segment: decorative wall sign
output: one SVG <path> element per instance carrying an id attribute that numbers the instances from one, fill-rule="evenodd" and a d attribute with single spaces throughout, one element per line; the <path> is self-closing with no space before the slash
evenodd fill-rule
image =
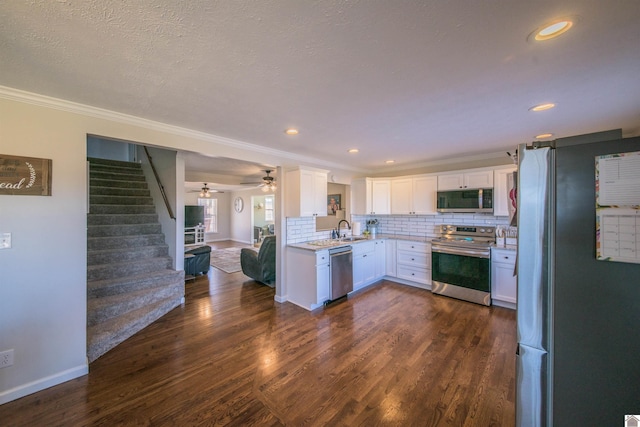
<path id="1" fill-rule="evenodd" d="M 51 196 L 51 183 L 52 159 L 46 159 L 16 156 L 4 155 L 0 154 L 0 195 L 34 195 Z"/>

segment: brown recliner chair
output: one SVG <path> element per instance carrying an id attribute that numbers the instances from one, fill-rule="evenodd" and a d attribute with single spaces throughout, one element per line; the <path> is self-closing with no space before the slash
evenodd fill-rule
<path id="1" fill-rule="evenodd" d="M 275 264 L 276 252 L 276 235 L 271 236 L 266 236 L 263 241 L 258 252 L 248 248 L 241 249 L 241 264 L 242 272 L 247 276 L 270 287 L 274 287 L 276 275 L 276 268 Z"/>

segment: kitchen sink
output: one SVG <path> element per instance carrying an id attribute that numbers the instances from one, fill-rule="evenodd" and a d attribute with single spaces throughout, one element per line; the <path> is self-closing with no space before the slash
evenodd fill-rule
<path id="1" fill-rule="evenodd" d="M 367 237 L 361 236 L 352 236 L 348 237 L 341 238 L 340 241 L 349 242 L 365 240 L 367 240 Z"/>

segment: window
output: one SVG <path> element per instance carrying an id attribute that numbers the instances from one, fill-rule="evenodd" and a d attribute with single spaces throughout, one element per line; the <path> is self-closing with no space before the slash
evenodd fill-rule
<path id="1" fill-rule="evenodd" d="M 265 199 L 265 221 L 274 221 L 274 198 L 271 196 L 266 196 Z"/>
<path id="2" fill-rule="evenodd" d="M 205 207 L 204 220 L 205 232 L 210 232 L 217 233 L 217 199 L 213 198 L 198 198 L 198 205 Z"/>

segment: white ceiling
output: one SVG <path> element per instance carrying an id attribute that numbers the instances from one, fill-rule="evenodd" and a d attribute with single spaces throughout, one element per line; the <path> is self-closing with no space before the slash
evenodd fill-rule
<path id="1" fill-rule="evenodd" d="M 640 0 L 503 0 L 481 1 L 457 0 L 347 0 L 183 1 L 140 0 L 129 2 L 109 0 L 13 0 L 0 3 L 0 85 L 20 89 L 209 133 L 217 136 L 378 173 L 389 167 L 383 161 L 394 158 L 396 168 L 408 168 L 439 160 L 507 151 L 543 132 L 553 132 L 556 138 L 622 127 L 624 136 L 640 134 Z M 531 42 L 527 37 L 534 29 L 554 18 L 577 14 L 578 22 L 570 32 L 548 42 Z M 539 113 L 528 112 L 529 107 L 544 102 L 556 102 L 556 109 Z M 283 132 L 289 125 L 300 129 L 300 135 L 291 138 Z M 359 148 L 359 154 L 347 154 L 347 148 Z"/>
<path id="2" fill-rule="evenodd" d="M 270 170 L 270 176 L 277 179 L 277 172 L 274 167 L 267 165 L 259 164 L 238 159 L 234 159 L 225 157 L 216 157 L 214 158 L 203 156 L 197 153 L 184 152 L 185 166 L 185 188 L 189 191 L 201 190 L 205 182 L 209 188 L 224 191 L 238 191 L 258 188 L 263 181 L 262 179 L 266 174 L 266 170 Z"/>

